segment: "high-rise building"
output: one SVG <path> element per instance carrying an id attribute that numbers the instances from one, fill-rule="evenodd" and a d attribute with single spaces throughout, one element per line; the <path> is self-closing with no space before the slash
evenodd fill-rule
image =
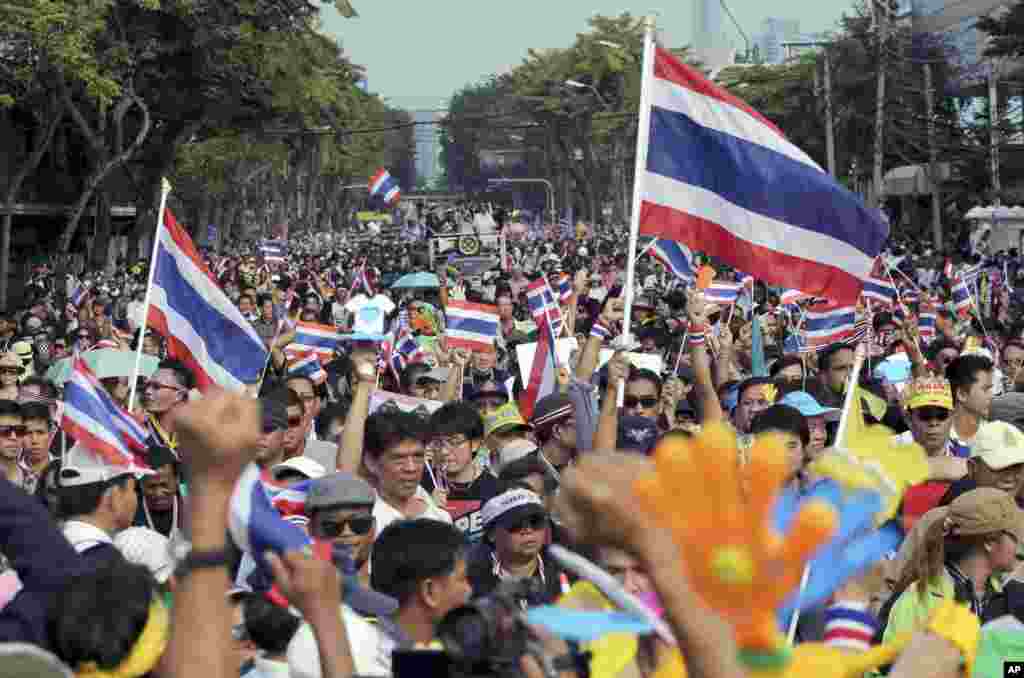
<path id="1" fill-rule="evenodd" d="M 782 43 L 796 40 L 800 34 L 799 25 L 799 20 L 774 17 L 768 17 L 762 21 L 760 34 L 755 37 L 757 47 L 762 63 L 776 65 L 783 63 L 786 55 Z"/>
<path id="2" fill-rule="evenodd" d="M 707 70 L 714 71 L 735 62 L 735 48 L 730 32 L 726 30 L 721 0 L 693 0 L 693 34 L 691 44 L 694 55 Z"/>
<path id="3" fill-rule="evenodd" d="M 443 113 L 436 110 L 420 110 L 411 112 L 416 125 L 414 134 L 416 154 L 416 173 L 417 181 L 432 184 L 441 173 L 440 162 L 440 141 L 438 135 L 439 128 L 437 122 L 443 117 Z"/>

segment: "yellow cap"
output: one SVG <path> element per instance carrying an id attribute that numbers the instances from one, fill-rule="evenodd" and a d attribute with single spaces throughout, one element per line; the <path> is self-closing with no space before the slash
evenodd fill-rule
<path id="1" fill-rule="evenodd" d="M 908 384 L 904 396 L 905 404 L 908 409 L 915 409 L 921 407 L 932 406 L 952 410 L 953 406 L 951 387 L 948 381 L 944 378 L 931 376 L 915 379 Z"/>

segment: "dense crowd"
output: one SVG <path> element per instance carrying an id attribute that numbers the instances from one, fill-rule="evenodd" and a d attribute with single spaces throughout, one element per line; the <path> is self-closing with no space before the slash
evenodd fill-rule
<path id="1" fill-rule="evenodd" d="M 0 578 L 0 662 L 40 675 L 117 676 L 366 676 L 500 673 L 531 676 L 646 675 L 756 676 L 736 621 L 702 588 L 672 531 L 638 507 L 636 479 L 652 472 L 655 448 L 692 445 L 725 422 L 733 440 L 732 481 L 756 465 L 761 438 L 780 441 L 783 495 L 812 498 L 830 481 L 820 462 L 842 446 L 841 415 L 858 399 L 858 424 L 883 428 L 897 444 L 923 448 L 921 473 L 899 490 L 892 521 L 901 538 L 778 626 L 793 643 L 835 650 L 835 669 L 879 644 L 900 649 L 867 667 L 900 676 L 960 675 L 963 660 L 985 676 L 988 642 L 1005 643 L 998 652 L 1024 651 L 1024 570 L 1018 570 L 1024 529 L 1024 283 L 1019 252 L 939 251 L 895 240 L 881 257 L 880 274 L 898 294 L 890 303 L 862 303 L 856 336 L 817 346 L 800 339 L 815 299 L 792 300 L 756 279 L 731 303 L 716 304 L 651 256 L 638 259 L 629 344 L 622 340 L 627 247 L 620 228 L 581 229 L 508 238 L 506 257 L 490 270 L 465 272 L 456 257 L 430 262 L 424 242 L 348 235 L 327 240 L 295 236 L 285 261 L 267 261 L 255 244 L 202 253 L 210 273 L 267 345 L 268 365 L 250 397 L 198 391 L 195 374 L 158 333 L 146 327 L 148 262 L 123 262 L 116 275 L 40 265 L 26 282 L 22 306 L 0 318 L 0 548 L 5 568 Z M 116 466 L 62 428 L 65 384 L 77 358 L 88 361 L 109 397 L 145 427 L 148 448 L 136 468 Z M 611 649 L 530 621 L 521 612 L 555 604 L 596 613 L 617 607 L 606 589 L 580 594 L 586 579 L 558 547 L 585 555 L 669 632 L 636 631 L 637 642 Z M 229 529 L 239 480 L 252 464 L 259 470 L 260 486 L 282 519 L 310 535 L 312 548 L 282 554 L 254 552 Z M 555 384 L 537 398 L 529 350 L 544 339 L 526 295 L 541 278 L 560 300 Z M 450 341 L 446 311 L 455 300 L 494 306 L 499 328 L 490 345 L 474 351 Z M 295 337 L 309 323 L 347 336 L 306 370 Z M 969 309 L 952 299 L 951 289 L 968 273 L 975 280 Z M 391 286 L 412 272 L 436 273 L 436 284 L 412 288 Z M 743 281 L 745 275 L 711 260 L 717 280 Z M 675 487 L 680 502 L 699 500 L 706 487 Z M 384 318 L 379 335 L 356 332 L 368 316 Z M 451 614 L 470 608 L 473 632 Z M 409 650 L 445 648 L 446 660 Z M 771 572 L 755 572 L 754 584 L 772 579 Z"/>

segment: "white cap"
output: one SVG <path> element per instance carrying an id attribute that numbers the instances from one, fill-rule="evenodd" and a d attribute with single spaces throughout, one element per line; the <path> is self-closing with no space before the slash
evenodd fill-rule
<path id="1" fill-rule="evenodd" d="M 495 470 L 496 473 L 500 473 L 503 468 L 510 463 L 523 458 L 535 452 L 539 449 L 537 445 L 529 440 L 525 439 L 517 439 L 510 442 L 498 451 L 498 458 Z"/>
<path id="2" fill-rule="evenodd" d="M 58 487 L 73 487 L 95 483 L 106 482 L 124 475 L 132 475 L 138 478 L 144 475 L 151 475 L 154 471 L 131 465 L 118 466 L 110 464 L 100 456 L 80 442 L 76 442 L 66 456 L 58 477 Z"/>
<path id="3" fill-rule="evenodd" d="M 971 458 L 979 458 L 990 468 L 994 470 L 1001 470 L 1011 466 L 1024 463 L 1024 434 L 1016 427 L 1011 424 L 1001 421 L 985 422 L 979 428 L 971 448 Z"/>
<path id="4" fill-rule="evenodd" d="M 314 479 L 322 477 L 326 474 L 325 468 L 318 462 L 308 457 L 302 456 L 297 456 L 288 459 L 272 467 L 271 472 L 274 480 L 279 480 L 280 476 L 289 471 L 300 473 L 308 479 Z"/>
<path id="5" fill-rule="evenodd" d="M 529 490 L 517 488 L 505 492 L 490 499 L 484 504 L 481 514 L 482 522 L 485 528 L 489 527 L 498 519 L 512 512 L 522 513 L 524 515 L 535 513 L 547 513 L 543 502 L 538 495 Z"/>
<path id="6" fill-rule="evenodd" d="M 150 571 L 157 582 L 161 584 L 166 583 L 173 572 L 174 566 L 169 549 L 169 539 L 160 533 L 145 527 L 129 527 L 119 532 L 114 538 L 114 545 L 129 562 L 145 566 Z"/>

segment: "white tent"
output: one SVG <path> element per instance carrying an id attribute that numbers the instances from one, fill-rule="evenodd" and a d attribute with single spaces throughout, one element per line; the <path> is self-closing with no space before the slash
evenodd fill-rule
<path id="1" fill-rule="evenodd" d="M 968 211 L 965 218 L 973 223 L 975 233 L 979 234 L 985 231 L 990 231 L 988 250 L 991 253 L 1012 248 L 1021 249 L 1021 238 L 1024 233 L 1024 207 L 1018 205 L 1012 207 L 992 205 L 988 206 L 977 206 Z M 972 234 L 972 242 L 975 240 Z"/>

